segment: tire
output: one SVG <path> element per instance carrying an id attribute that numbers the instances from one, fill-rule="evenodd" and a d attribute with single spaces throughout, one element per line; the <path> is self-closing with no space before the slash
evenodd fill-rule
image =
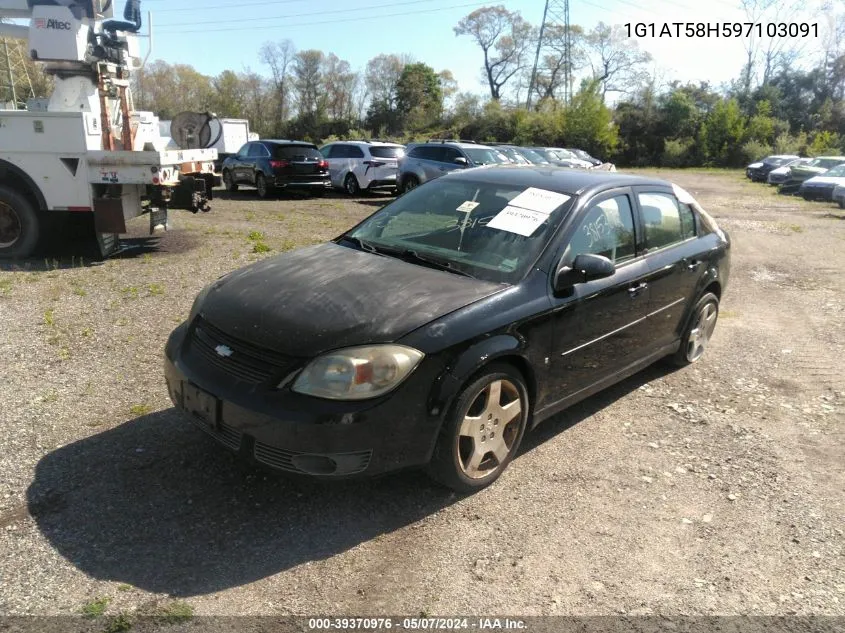
<path id="1" fill-rule="evenodd" d="M 23 258 L 31 256 L 39 241 L 41 230 L 41 224 L 37 213 L 30 202 L 18 192 L 8 188 L 0 186 L 0 258 Z"/>
<path id="2" fill-rule="evenodd" d="M 688 366 L 700 360 L 704 354 L 717 324 L 719 309 L 719 299 L 714 293 L 706 293 L 697 303 L 692 313 L 691 320 L 684 333 L 679 350 L 671 358 L 673 364 L 680 367 Z"/>
<path id="3" fill-rule="evenodd" d="M 361 194 L 361 189 L 356 176 L 352 173 L 348 173 L 344 180 L 344 189 L 347 194 L 351 196 L 357 196 Z"/>
<path id="4" fill-rule="evenodd" d="M 523 377 L 513 366 L 502 363 L 493 363 L 477 374 L 462 391 L 450 411 L 439 436 L 432 459 L 427 468 L 428 475 L 438 483 L 462 493 L 471 493 L 481 490 L 496 481 L 517 453 L 526 429 L 530 406 L 527 388 Z M 512 418 L 505 423 L 503 415 Z M 493 399 L 499 394 L 498 403 Z"/>
<path id="5" fill-rule="evenodd" d="M 227 192 L 232 193 L 237 192 L 238 188 L 238 184 L 234 182 L 231 172 L 228 170 L 224 170 L 222 176 L 224 187 Z"/>
<path id="6" fill-rule="evenodd" d="M 417 177 L 413 175 L 407 175 L 403 180 L 401 189 L 404 194 L 419 186 L 420 183 Z"/>
<path id="7" fill-rule="evenodd" d="M 266 177 L 261 173 L 257 173 L 255 177 L 255 183 L 257 194 L 260 199 L 267 199 L 271 196 L 273 189 L 267 182 Z"/>

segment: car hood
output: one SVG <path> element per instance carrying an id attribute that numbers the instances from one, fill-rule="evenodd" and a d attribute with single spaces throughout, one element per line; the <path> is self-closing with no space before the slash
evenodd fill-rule
<path id="1" fill-rule="evenodd" d="M 764 163 L 760 162 L 756 162 L 758 163 L 753 163 L 748 165 L 747 169 L 755 169 L 760 168 L 764 166 Z"/>
<path id="2" fill-rule="evenodd" d="M 330 350 L 351 346 L 391 342 L 436 319 L 504 289 L 505 285 L 477 280 L 383 256 L 327 243 L 283 254 L 236 271 L 217 283 L 207 296 L 199 310 L 202 317 L 221 330 L 246 342 L 294 356 L 309 357 Z"/>
<path id="3" fill-rule="evenodd" d="M 845 184 L 845 177 L 829 176 L 815 176 L 805 181 L 804 185 L 838 185 Z"/>

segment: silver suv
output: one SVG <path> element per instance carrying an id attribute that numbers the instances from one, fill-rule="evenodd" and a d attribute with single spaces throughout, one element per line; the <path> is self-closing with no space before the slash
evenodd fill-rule
<path id="1" fill-rule="evenodd" d="M 322 147 L 320 151 L 328 163 L 332 184 L 335 188 L 342 189 L 350 195 L 358 195 L 363 189 L 368 191 L 383 188 L 397 190 L 399 160 L 404 156 L 404 145 L 377 141 L 343 141 L 330 143 Z"/>
<path id="2" fill-rule="evenodd" d="M 399 179 L 401 192 L 406 192 L 428 181 L 433 180 L 451 171 L 493 164 L 507 164 L 511 162 L 507 157 L 494 147 L 469 142 L 444 140 L 408 145 L 406 157 L 400 162 Z"/>

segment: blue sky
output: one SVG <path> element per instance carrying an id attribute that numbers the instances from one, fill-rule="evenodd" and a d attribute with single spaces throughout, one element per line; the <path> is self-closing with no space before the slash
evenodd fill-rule
<path id="1" fill-rule="evenodd" d="M 497 3 L 518 11 L 533 24 L 540 24 L 545 0 L 504 0 L 489 2 L 462 0 L 242 0 L 236 3 L 219 0 L 143 0 L 143 10 L 153 12 L 154 48 L 151 59 L 188 63 L 204 73 L 213 75 L 225 69 L 243 70 L 248 67 L 265 73 L 257 54 L 263 41 L 291 39 L 299 50 L 317 48 L 348 60 L 355 69 L 362 69 L 370 58 L 381 53 L 407 53 L 439 70 L 449 68 L 454 74 L 462 90 L 484 93 L 486 87 L 480 82 L 481 52 L 469 37 L 456 37 L 452 29 L 462 17 L 479 7 Z M 590 28 L 600 21 L 612 24 L 649 22 L 745 21 L 744 13 L 737 8 L 740 0 L 623 0 L 571 0 L 571 22 Z M 717 85 L 738 76 L 742 65 L 743 43 L 740 39 L 638 38 L 639 46 L 652 54 L 662 80 L 707 81 Z M 807 44 L 813 48 L 819 43 L 814 39 Z M 117 2 L 117 9 L 122 12 L 123 2 Z"/>

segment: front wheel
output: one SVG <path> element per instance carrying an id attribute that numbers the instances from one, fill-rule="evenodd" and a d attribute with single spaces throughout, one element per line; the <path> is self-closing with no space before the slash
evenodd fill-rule
<path id="1" fill-rule="evenodd" d="M 224 187 L 227 192 L 232 193 L 236 192 L 238 189 L 238 185 L 234 181 L 232 174 L 229 170 L 225 170 L 222 175 Z"/>
<path id="2" fill-rule="evenodd" d="M 5 187 L 0 187 L 0 258 L 20 258 L 30 256 L 35 249 L 40 235 L 40 224 L 38 216 L 35 210 L 25 197 L 13 190 Z"/>
<path id="3" fill-rule="evenodd" d="M 462 391 L 445 422 L 428 469 L 429 475 L 436 481 L 459 492 L 472 493 L 492 484 L 502 473 L 516 454 L 526 429 L 530 405 L 524 379 L 516 369 L 506 364 L 493 364 L 488 367 Z"/>
<path id="4" fill-rule="evenodd" d="M 699 301 L 694 309 L 692 319 L 681 341 L 681 346 L 672 359 L 675 365 L 683 367 L 699 361 L 703 357 L 715 330 L 719 312 L 719 298 L 712 293 L 707 293 Z"/>
<path id="5" fill-rule="evenodd" d="M 266 199 L 270 196 L 271 192 L 271 188 L 268 184 L 266 178 L 262 173 L 258 173 L 255 177 L 255 184 L 257 192 L 258 197 L 262 199 Z"/>
<path id="6" fill-rule="evenodd" d="M 406 193 L 419 186 L 419 180 L 415 175 L 410 175 L 405 177 L 402 184 L 402 192 Z"/>

